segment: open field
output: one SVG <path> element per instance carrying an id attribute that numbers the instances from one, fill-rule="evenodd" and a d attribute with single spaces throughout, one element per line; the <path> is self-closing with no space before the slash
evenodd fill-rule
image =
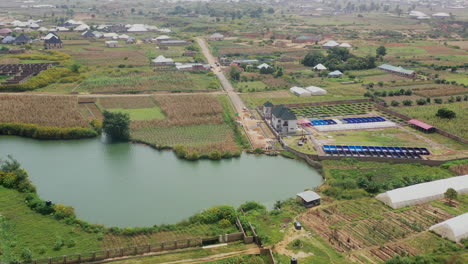
<path id="1" fill-rule="evenodd" d="M 156 107 L 151 107 L 153 108 L 145 108 L 131 109 L 117 108 L 109 109 L 110 112 L 116 112 L 129 114 L 131 120 L 136 120 L 134 121 L 143 120 L 165 119 L 165 117 L 160 108 Z"/>
<path id="2" fill-rule="evenodd" d="M 23 95 L 0 95 L 0 123 L 20 123 L 35 124 L 43 126 L 49 126 L 65 128 L 70 127 L 89 127 L 88 121 L 81 115 L 78 109 L 78 101 L 77 97 L 69 96 L 45 96 Z"/>
<path id="3" fill-rule="evenodd" d="M 427 123 L 446 131 L 454 134 L 463 138 L 468 138 L 468 131 L 464 125 L 468 123 L 468 105 L 464 102 L 457 102 L 453 103 L 438 105 L 415 106 L 407 107 L 397 107 L 391 108 L 396 111 Z M 453 119 L 446 119 L 440 118 L 435 116 L 436 112 L 442 108 L 446 108 L 456 112 L 457 116 Z"/>
<path id="4" fill-rule="evenodd" d="M 298 118 L 307 118 L 309 119 L 314 118 L 319 118 L 339 116 L 358 115 L 362 115 L 367 114 L 373 110 L 372 103 L 355 103 L 353 104 L 326 105 L 318 106 L 291 107 L 290 109 L 295 113 Z"/>

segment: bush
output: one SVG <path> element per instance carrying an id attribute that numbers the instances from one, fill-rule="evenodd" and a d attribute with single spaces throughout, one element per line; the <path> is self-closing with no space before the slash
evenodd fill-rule
<path id="1" fill-rule="evenodd" d="M 21 252 L 21 257 L 24 261 L 25 262 L 27 263 L 32 261 L 33 255 L 32 251 L 28 248 L 23 248 Z"/>
<path id="2" fill-rule="evenodd" d="M 56 219 L 75 218 L 75 215 L 74 208 L 69 206 L 66 206 L 62 204 L 58 204 L 54 205 L 54 207 L 55 212 L 54 215 Z"/>
<path id="3" fill-rule="evenodd" d="M 77 127 L 67 128 L 63 128 L 43 126 L 39 126 L 34 124 L 12 123 L 2 123 L 0 126 L 0 135 L 14 135 L 39 139 L 76 139 L 96 137 L 99 134 L 93 129 Z"/>
<path id="4" fill-rule="evenodd" d="M 391 106 L 396 107 L 400 105 L 401 104 L 397 101 L 393 100 L 391 102 Z"/>
<path id="5" fill-rule="evenodd" d="M 72 248 L 72 247 L 76 246 L 76 243 L 74 239 L 69 239 L 67 242 L 67 246 L 68 248 Z"/>
<path id="6" fill-rule="evenodd" d="M 407 106 L 411 106 L 413 102 L 412 100 L 404 100 L 403 103 L 403 105 Z"/>
<path id="7" fill-rule="evenodd" d="M 436 98 L 435 100 L 434 98 L 434 102 L 438 104 L 442 104 L 443 102 L 444 101 L 440 98 Z"/>
<path id="8" fill-rule="evenodd" d="M 456 113 L 453 111 L 446 108 L 442 108 L 438 110 L 436 114 L 437 117 L 448 119 L 452 119 L 456 117 Z"/>
<path id="9" fill-rule="evenodd" d="M 61 249 L 64 245 L 64 241 L 61 237 L 57 237 L 53 247 L 54 250 L 57 251 Z"/>
<path id="10" fill-rule="evenodd" d="M 262 204 L 255 201 L 247 201 L 239 206 L 239 210 L 241 210 L 245 212 L 253 211 L 257 211 L 261 212 L 266 211 L 266 207 Z"/>
<path id="11" fill-rule="evenodd" d="M 417 105 L 425 105 L 427 103 L 426 99 L 421 98 L 416 100 Z"/>
<path id="12" fill-rule="evenodd" d="M 209 155 L 209 159 L 214 160 L 219 160 L 223 157 L 222 156 L 221 152 L 217 150 L 213 150 Z"/>

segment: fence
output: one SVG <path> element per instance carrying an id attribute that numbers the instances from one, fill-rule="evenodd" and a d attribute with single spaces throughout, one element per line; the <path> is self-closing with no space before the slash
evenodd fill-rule
<path id="1" fill-rule="evenodd" d="M 260 254 L 266 256 L 267 258 L 268 264 L 275 264 L 276 262 L 273 256 L 271 249 L 267 248 L 261 248 L 260 250 Z"/>
<path id="2" fill-rule="evenodd" d="M 413 119 L 412 118 L 403 114 L 399 113 L 384 106 L 379 104 L 375 104 L 375 107 L 380 110 L 387 113 L 398 117 L 407 121 L 411 119 Z M 435 131 L 441 135 L 455 140 L 463 143 L 468 144 L 468 140 L 465 139 L 452 134 L 443 130 L 439 128 L 435 127 Z"/>
<path id="3" fill-rule="evenodd" d="M 38 264 L 72 264 L 87 263 L 101 261 L 112 258 L 116 258 L 128 256 L 133 256 L 160 252 L 187 248 L 192 247 L 200 247 L 203 243 L 203 239 L 199 238 L 194 238 L 188 239 L 163 242 L 156 244 L 150 244 L 130 247 L 115 249 L 105 250 L 72 255 L 68 255 L 59 257 L 50 257 L 52 258 L 34 260 L 27 263 Z M 24 262 L 18 262 L 18 264 L 22 264 Z"/>

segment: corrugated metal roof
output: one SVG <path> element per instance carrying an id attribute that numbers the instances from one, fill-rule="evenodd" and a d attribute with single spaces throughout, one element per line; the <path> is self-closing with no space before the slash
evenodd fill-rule
<path id="1" fill-rule="evenodd" d="M 306 202 L 310 202 L 316 200 L 321 199 L 321 196 L 320 196 L 315 192 L 308 190 L 310 191 L 306 191 L 296 194 L 296 195 L 300 197 Z"/>
<path id="2" fill-rule="evenodd" d="M 414 119 L 410 119 L 412 120 L 407 121 L 411 124 L 415 125 L 424 129 L 430 129 L 434 127 L 430 125 L 421 121 Z"/>
<path id="3" fill-rule="evenodd" d="M 397 67 L 392 65 L 387 64 L 383 64 L 377 67 L 378 68 L 383 70 L 387 70 L 390 71 L 397 72 L 405 74 L 409 74 L 410 75 L 414 73 L 414 71 L 412 70 L 408 70 L 401 67 L 402 66 Z"/>

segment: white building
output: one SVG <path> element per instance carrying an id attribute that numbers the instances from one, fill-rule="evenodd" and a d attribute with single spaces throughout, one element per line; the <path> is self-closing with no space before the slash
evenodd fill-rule
<path id="1" fill-rule="evenodd" d="M 352 48 L 352 46 L 348 43 L 342 43 L 337 47 L 348 48 Z"/>
<path id="2" fill-rule="evenodd" d="M 159 55 L 158 57 L 153 60 L 152 61 L 154 66 L 171 66 L 175 64 L 173 60 L 174 59 L 164 57 L 163 55 Z"/>
<path id="3" fill-rule="evenodd" d="M 220 41 L 224 39 L 224 35 L 223 35 L 219 33 L 215 33 L 213 34 L 209 37 L 210 42 L 211 41 Z"/>
<path id="4" fill-rule="evenodd" d="M 291 88 L 290 87 L 290 92 L 297 96 L 302 97 L 309 96 L 313 95 L 311 93 L 303 88 L 295 86 Z"/>
<path id="5" fill-rule="evenodd" d="M 328 76 L 329 77 L 334 78 L 338 78 L 342 76 L 343 74 L 341 71 L 337 70 L 334 71 L 329 73 Z"/>
<path id="6" fill-rule="evenodd" d="M 273 127 L 277 132 L 286 134 L 295 133 L 296 133 L 297 129 L 297 119 L 295 114 L 288 108 L 284 107 L 284 105 L 280 105 L 275 107 L 271 110 L 272 116 L 271 123 Z"/>
<path id="7" fill-rule="evenodd" d="M 309 91 L 311 94 L 312 95 L 326 95 L 327 93 L 327 91 L 319 87 L 313 86 L 308 86 L 310 87 L 306 87 L 305 90 Z"/>
<path id="8" fill-rule="evenodd" d="M 270 68 L 271 66 L 265 63 L 262 64 L 256 67 L 259 69 L 265 68 L 266 69 Z"/>
<path id="9" fill-rule="evenodd" d="M 331 48 L 338 47 L 340 44 L 337 42 L 333 40 L 331 40 L 322 45 L 322 48 L 328 49 Z"/>
<path id="10" fill-rule="evenodd" d="M 450 14 L 445 13 L 441 12 L 440 13 L 436 13 L 432 15 L 432 17 L 439 18 L 449 18 L 451 17 Z"/>
<path id="11" fill-rule="evenodd" d="M 106 46 L 106 47 L 111 48 L 117 48 L 118 46 L 118 41 L 107 41 L 105 42 Z"/>
<path id="12" fill-rule="evenodd" d="M 443 237 L 455 242 L 459 242 L 463 239 L 468 238 L 468 212 L 458 216 L 447 220 L 438 224 L 432 226 L 428 229 L 438 234 Z"/>
<path id="13" fill-rule="evenodd" d="M 318 64 L 312 68 L 315 70 L 320 71 L 327 70 L 327 68 L 322 64 Z"/>
<path id="14" fill-rule="evenodd" d="M 468 175 L 454 177 L 418 184 L 396 189 L 377 195 L 376 198 L 391 207 L 395 209 L 413 205 L 425 203 L 433 200 L 444 199 L 444 193 L 450 188 L 455 189 L 459 194 L 468 193 Z"/>

